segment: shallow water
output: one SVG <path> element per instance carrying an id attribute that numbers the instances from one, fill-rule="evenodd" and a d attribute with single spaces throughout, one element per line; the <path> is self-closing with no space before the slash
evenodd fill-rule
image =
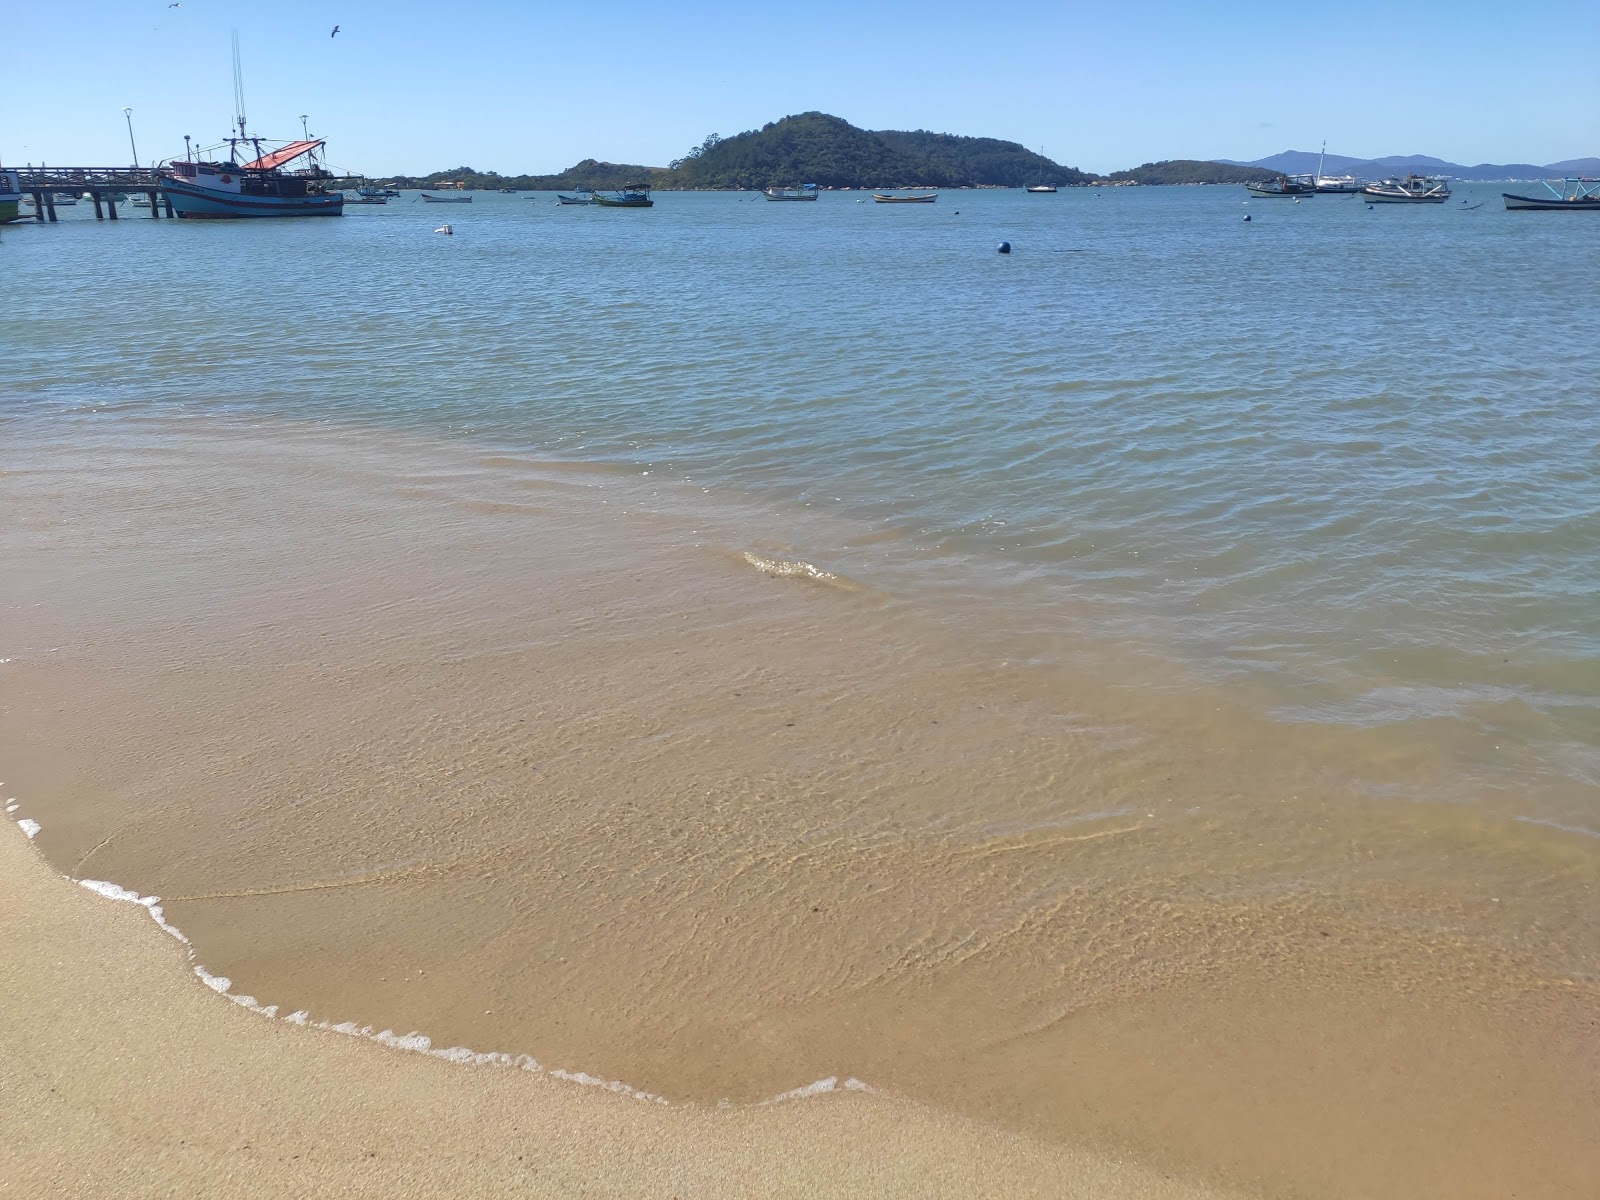
<path id="1" fill-rule="evenodd" d="M 1031 603 L 1013 620 L 1077 639 L 1090 613 L 1111 636 L 1148 642 L 1211 679 L 1241 681 L 1286 720 L 1407 727 L 1406 737 L 1437 741 L 1482 779 L 1600 785 L 1600 515 L 1593 380 L 1600 371 L 1600 309 L 1586 302 L 1593 222 L 1500 211 L 1494 185 L 1462 185 L 1447 207 L 1370 210 L 1352 198 L 1247 202 L 1238 188 L 948 193 L 933 207 L 883 208 L 837 192 L 812 205 L 772 205 L 744 195 L 664 194 L 648 213 L 562 208 L 542 198 L 478 195 L 469 209 L 399 201 L 321 224 L 95 223 L 82 211 L 60 226 L 6 231 L 10 345 L 5 372 L 8 410 L 251 413 L 365 421 L 547 457 L 615 464 L 786 509 L 809 505 L 846 516 L 871 532 L 856 545 L 807 547 L 844 572 L 927 587 L 1026 589 Z"/>
<path id="2" fill-rule="evenodd" d="M 756 1100 L 837 1075 L 1059 1139 L 1094 1138 L 1291 1191 L 1494 1196 L 1535 1181 L 1565 1195 L 1594 1164 L 1592 1024 L 1597 983 L 1596 513 L 1591 377 L 1600 317 L 1579 304 L 1583 223 L 1481 208 L 1370 211 L 1350 199 L 1246 203 L 1236 188 L 948 195 L 925 209 L 668 194 L 648 213 L 586 210 L 497 195 L 444 211 L 405 201 L 332 221 L 254 225 L 71 222 L 3 233 L 9 276 L 41 302 L 14 313 L 4 396 L 4 774 L 52 863 L 161 900 L 206 967 L 265 1004 L 617 1079 L 680 1100 Z"/>

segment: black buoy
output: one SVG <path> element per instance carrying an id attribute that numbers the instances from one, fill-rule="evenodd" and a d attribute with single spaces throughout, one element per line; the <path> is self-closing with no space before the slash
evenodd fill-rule
<path id="1" fill-rule="evenodd" d="M 1252 217 L 1248 213 L 1243 217 L 1243 221 L 1247 223 L 1252 221 Z"/>
<path id="2" fill-rule="evenodd" d="M 997 249 L 999 254 L 1009 254 L 1011 251 L 1011 244 L 1007 241 L 1001 241 L 998 245 Z"/>
<path id="3" fill-rule="evenodd" d="M 1369 211 L 1374 209 L 1374 205 L 1370 204 L 1366 206 Z"/>

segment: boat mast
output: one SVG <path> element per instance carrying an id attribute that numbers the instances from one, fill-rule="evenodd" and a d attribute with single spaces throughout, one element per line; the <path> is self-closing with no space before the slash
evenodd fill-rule
<path id="1" fill-rule="evenodd" d="M 1325 157 L 1326 141 L 1324 140 L 1319 158 L 1319 163 L 1315 182 L 1320 185 L 1323 175 L 1323 161 Z"/>

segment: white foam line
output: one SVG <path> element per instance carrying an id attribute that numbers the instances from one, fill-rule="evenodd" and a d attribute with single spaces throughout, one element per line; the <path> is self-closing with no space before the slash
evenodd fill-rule
<path id="1" fill-rule="evenodd" d="M 41 827 L 38 822 L 28 818 L 19 818 L 16 823 L 20 827 L 30 841 L 40 832 Z"/>
<path id="2" fill-rule="evenodd" d="M 379 1030 L 352 1022 L 314 1021 L 306 1010 L 296 1010 L 280 1017 L 278 1005 L 261 1005 L 254 996 L 233 992 L 231 978 L 213 973 L 194 960 L 193 945 L 181 930 L 166 920 L 159 896 L 142 896 L 111 881 L 80 879 L 74 882 L 105 899 L 136 904 L 144 908 L 161 929 L 186 946 L 196 978 L 206 987 L 235 1004 L 258 1015 L 296 1025 L 363 1038 L 397 1050 L 413 1052 L 464 1065 L 488 1066 L 537 1072 L 577 1085 L 598 1088 L 648 1103 L 670 1104 L 668 1097 L 638 1089 L 626 1083 L 561 1068 L 546 1069 L 530 1055 L 475 1051 L 463 1046 L 435 1048 L 430 1037 L 416 1031 L 401 1035 L 390 1029 Z M 840 1090 L 872 1091 L 868 1085 L 852 1076 L 841 1083 L 835 1075 L 760 1102 L 766 1104 L 812 1097 Z M 30 839 L 39 831 L 38 823 L 25 818 L 17 821 Z"/>
<path id="3" fill-rule="evenodd" d="M 837 1076 L 831 1076 L 780 1094 L 761 1102 L 764 1105 L 806 1099 L 843 1090 L 866 1092 L 873 1091 L 868 1085 L 854 1077 L 847 1078 L 841 1083 Z"/>

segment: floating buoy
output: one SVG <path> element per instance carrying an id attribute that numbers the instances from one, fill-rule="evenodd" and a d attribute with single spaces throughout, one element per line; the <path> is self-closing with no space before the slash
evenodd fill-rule
<path id="1" fill-rule="evenodd" d="M 1248 213 L 1243 217 L 1243 221 L 1247 223 L 1252 221 L 1252 217 Z"/>
<path id="2" fill-rule="evenodd" d="M 434 230 L 434 232 L 438 234 L 453 235 L 453 229 L 451 225 L 447 224 Z"/>
<path id="3" fill-rule="evenodd" d="M 998 253 L 1003 254 L 1009 254 L 1011 251 L 1011 244 L 1007 241 L 1002 241 L 998 244 L 997 249 Z"/>
<path id="4" fill-rule="evenodd" d="M 1299 199 L 1298 197 L 1294 199 L 1293 203 L 1297 205 L 1301 203 L 1300 197 Z"/>
<path id="5" fill-rule="evenodd" d="M 1369 211 L 1374 210 L 1374 205 L 1370 204 L 1366 206 Z"/>

